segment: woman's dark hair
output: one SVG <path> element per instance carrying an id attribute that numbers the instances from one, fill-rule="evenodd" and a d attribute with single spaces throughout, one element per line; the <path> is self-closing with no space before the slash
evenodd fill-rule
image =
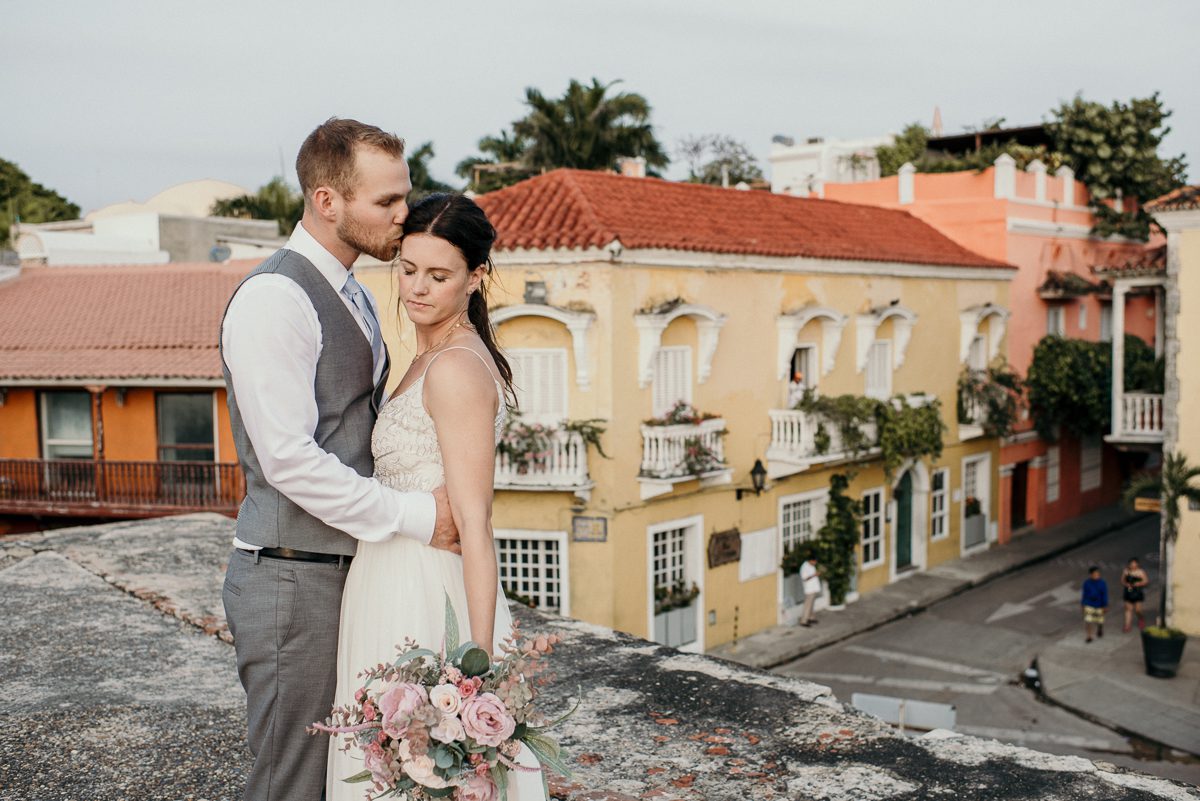
<path id="1" fill-rule="evenodd" d="M 432 193 L 413 204 L 403 225 L 402 238 L 414 234 L 427 234 L 444 240 L 454 246 L 464 256 L 469 270 L 482 269 L 487 278 L 495 269 L 490 257 L 490 251 L 496 237 L 496 232 L 483 210 L 472 200 L 464 195 L 451 193 Z M 517 407 L 512 385 L 512 368 L 495 341 L 495 333 L 490 321 L 486 291 L 487 283 L 485 279 L 469 298 L 467 316 L 490 353 L 503 381 L 507 403 L 512 408 Z"/>

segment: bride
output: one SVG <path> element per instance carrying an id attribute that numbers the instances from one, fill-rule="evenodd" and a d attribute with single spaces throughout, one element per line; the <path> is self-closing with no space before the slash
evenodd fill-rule
<path id="1" fill-rule="evenodd" d="M 395 657 L 397 645 L 409 638 L 436 650 L 443 641 L 447 596 L 464 628 L 462 640 L 470 639 L 495 653 L 511 629 L 511 617 L 499 585 L 491 519 L 495 445 L 503 427 L 512 386 L 512 370 L 495 343 L 489 321 L 484 281 L 491 268 L 489 254 L 496 232 L 476 203 L 462 195 L 434 194 L 414 204 L 405 222 L 397 264 L 400 302 L 416 330 L 417 354 L 396 390 L 381 409 L 371 438 L 377 479 L 401 491 L 430 491 L 444 483 L 461 540 L 461 556 L 399 537 L 380 543 L 360 541 L 346 580 L 341 609 L 336 704 L 348 704 L 359 685 L 358 672 Z M 327 801 L 359 801 L 371 785 L 342 782 L 362 770 L 361 757 L 339 750 L 341 738 L 331 738 L 326 794 Z M 542 777 L 534 771 L 512 771 L 507 795 L 510 801 L 544 800 Z M 523 747 L 519 763 L 537 767 L 537 760 Z"/>

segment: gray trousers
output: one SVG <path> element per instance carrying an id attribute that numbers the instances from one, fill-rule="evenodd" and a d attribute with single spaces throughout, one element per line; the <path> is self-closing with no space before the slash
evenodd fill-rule
<path id="1" fill-rule="evenodd" d="M 809 593 L 805 595 L 802 610 L 801 623 L 807 623 L 811 620 L 815 601 L 819 594 L 820 593 Z"/>
<path id="2" fill-rule="evenodd" d="M 336 661 L 341 599 L 348 566 L 257 557 L 235 549 L 230 557 L 223 589 L 223 601 L 230 630 L 234 637 L 238 672 L 247 696 L 248 746 L 254 758 L 244 794 L 245 801 L 320 801 L 324 794 L 329 737 L 305 733 L 307 725 L 328 718 L 336 689 Z"/>

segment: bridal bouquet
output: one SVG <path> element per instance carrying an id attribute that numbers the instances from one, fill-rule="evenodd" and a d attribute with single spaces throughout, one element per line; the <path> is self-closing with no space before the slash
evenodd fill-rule
<path id="1" fill-rule="evenodd" d="M 557 742 L 543 733 L 567 718 L 571 713 L 549 723 L 536 708 L 535 678 L 545 667 L 544 658 L 559 640 L 556 635 L 520 640 L 516 632 L 506 640 L 498 663 L 473 642 L 459 643 L 458 620 L 447 597 L 446 608 L 446 641 L 440 654 L 407 639 L 397 657 L 390 665 L 384 663 L 363 672 L 364 685 L 354 694 L 354 703 L 335 708 L 325 723 L 315 723 L 308 731 L 345 737 L 343 751 L 359 750 L 366 769 L 343 780 L 350 783 L 373 782 L 367 799 L 397 796 L 411 799 L 452 798 L 458 801 L 492 801 L 505 798 L 511 770 L 544 773 L 549 768 L 567 777 L 570 773 Z M 523 743 L 541 763 L 541 769 L 516 764 Z"/>

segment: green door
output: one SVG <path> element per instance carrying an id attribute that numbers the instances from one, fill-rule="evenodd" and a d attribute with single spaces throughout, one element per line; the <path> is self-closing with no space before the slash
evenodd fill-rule
<path id="1" fill-rule="evenodd" d="M 896 553 L 896 570 L 912 567 L 912 480 L 910 472 L 906 472 L 902 478 L 894 494 L 897 502 Z"/>

